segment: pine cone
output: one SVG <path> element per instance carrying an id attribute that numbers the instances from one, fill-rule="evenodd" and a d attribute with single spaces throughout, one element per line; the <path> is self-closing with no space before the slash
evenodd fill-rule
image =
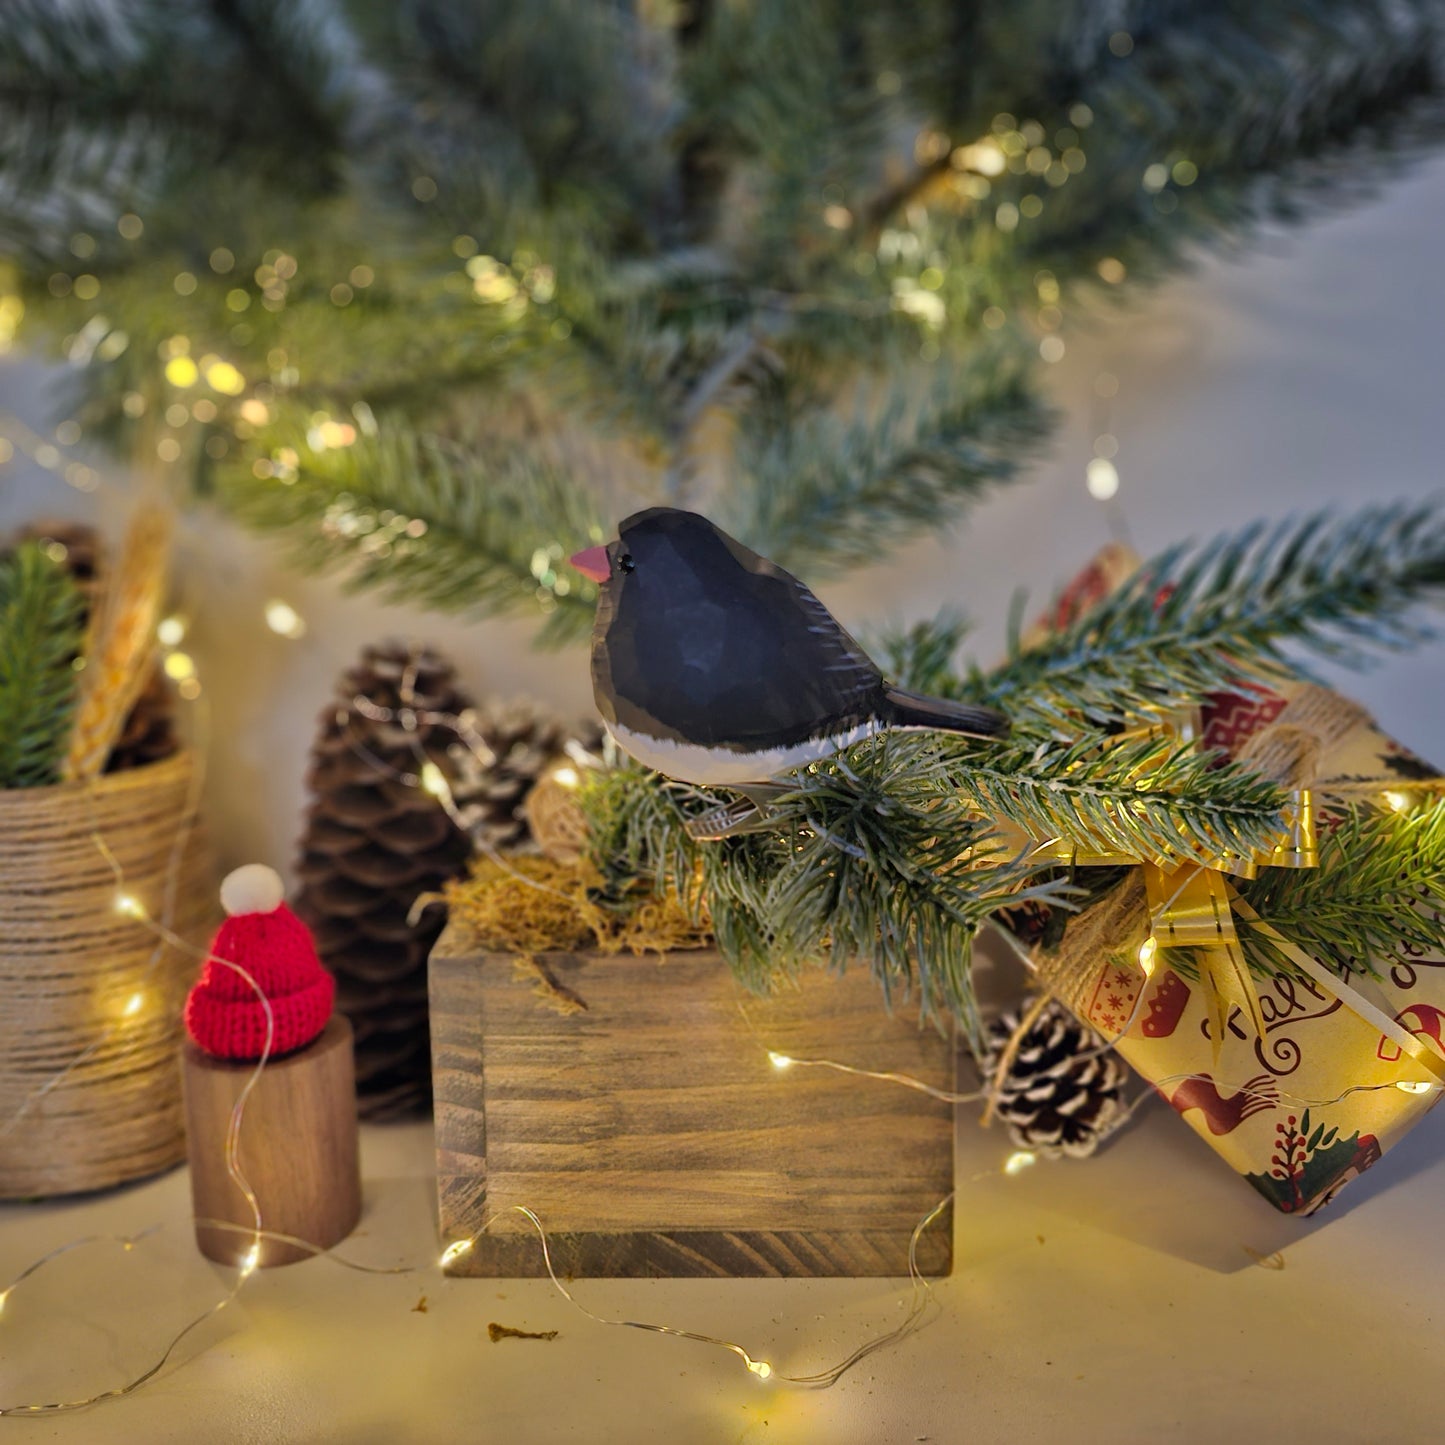
<path id="1" fill-rule="evenodd" d="M 430 1103 L 430 1049 L 427 1004 L 427 956 L 445 921 L 439 909 L 428 909 L 414 926 L 407 919 L 415 898 L 463 872 L 471 852 L 467 836 L 454 825 L 437 800 L 413 781 L 427 760 L 445 768 L 453 731 L 418 719 L 414 732 L 384 716 L 404 711 L 460 713 L 471 703 L 456 686 L 454 668 L 434 652 L 390 644 L 366 648 L 359 664 L 341 677 L 335 702 L 323 712 L 307 778 L 313 797 L 302 839 L 295 910 L 312 928 L 322 960 L 338 980 L 337 1005 L 353 1024 L 360 1110 L 368 1118 L 389 1118 L 424 1112 Z"/>
<path id="2" fill-rule="evenodd" d="M 454 668 L 435 652 L 392 644 L 368 648 L 339 684 L 337 701 L 322 714 L 308 778 L 313 797 L 302 842 L 296 910 L 313 929 L 322 959 L 338 980 L 338 1007 L 354 1025 L 359 1104 L 365 1118 L 395 1118 L 424 1112 L 430 1107 L 431 1067 L 427 1001 L 427 958 L 445 920 L 440 908 L 427 909 L 413 926 L 407 919 L 415 899 L 465 871 L 478 837 L 499 850 L 522 846 L 529 836 L 520 808 L 530 784 L 567 741 L 566 729 L 524 704 L 478 712 L 456 684 Z M 459 829 L 435 799 L 414 782 L 427 761 L 442 769 L 467 830 Z M 455 717 L 459 727 L 425 720 L 427 713 Z M 408 710 L 417 715 L 413 731 L 401 719 Z M 477 757 L 458 736 L 485 750 Z"/>
<path id="3" fill-rule="evenodd" d="M 527 849 L 533 840 L 523 805 L 534 786 L 574 739 L 591 752 L 600 747 L 601 729 L 594 723 L 572 730 L 559 719 L 522 698 L 468 714 L 463 721 L 472 728 L 491 757 L 477 755 L 459 742 L 450 749 L 455 799 L 478 852 L 513 852 Z"/>
<path id="4" fill-rule="evenodd" d="M 1100 1035 L 1079 1021 L 1057 1001 L 1051 1000 L 1023 1037 L 999 1089 L 995 1107 L 1018 1147 L 1049 1156 L 1086 1157 L 1093 1152 L 1123 1119 L 1123 1092 L 1129 1071 Z M 1032 1003 L 1032 999 L 994 1020 L 989 1027 L 982 1067 L 986 1086 L 992 1082 L 1005 1048 Z"/>

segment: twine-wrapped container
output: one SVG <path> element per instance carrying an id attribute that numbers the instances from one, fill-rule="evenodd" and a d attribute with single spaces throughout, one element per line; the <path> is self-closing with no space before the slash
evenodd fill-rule
<path id="1" fill-rule="evenodd" d="M 123 896 L 134 900 L 150 917 L 202 948 L 215 917 L 215 892 L 209 854 L 195 820 L 196 776 L 193 754 L 186 749 L 160 762 L 84 782 L 0 792 L 0 1198 L 32 1198 L 104 1188 L 156 1173 L 185 1157 L 178 1054 L 183 997 L 199 963 L 194 954 L 163 942 L 149 925 L 116 905 Z"/>

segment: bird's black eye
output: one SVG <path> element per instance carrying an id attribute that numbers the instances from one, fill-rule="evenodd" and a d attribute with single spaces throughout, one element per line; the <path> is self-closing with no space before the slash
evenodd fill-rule
<path id="1" fill-rule="evenodd" d="M 619 557 L 619 567 L 624 572 L 631 573 L 635 568 L 635 564 L 634 560 L 630 554 L 624 553 Z"/>

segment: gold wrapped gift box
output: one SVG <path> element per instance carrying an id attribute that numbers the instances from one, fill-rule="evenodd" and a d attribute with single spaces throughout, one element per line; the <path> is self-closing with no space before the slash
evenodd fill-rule
<path id="1" fill-rule="evenodd" d="M 1279 1210 L 1310 1214 L 1371 1165 L 1438 1100 L 1445 1077 L 1445 949 L 1425 957 L 1400 955 L 1374 959 L 1369 973 L 1337 973 L 1275 934 L 1295 967 L 1255 981 L 1262 1032 L 1238 1002 L 1220 1003 L 1207 948 L 1182 954 L 1160 946 L 1160 911 L 1139 866 L 1097 903 L 1070 921 L 1055 947 L 1034 946 L 1039 975 L 1081 1018 L 1098 1030 L 1201 1136 Z M 1249 760 L 1263 771 L 1305 778 L 1317 798 L 1348 797 L 1370 806 L 1405 808 L 1426 802 L 1433 771 L 1382 733 L 1360 707 L 1323 688 L 1292 682 L 1272 692 L 1215 697 L 1204 710 L 1202 744 Z M 1326 802 L 1318 826 L 1332 826 Z M 1247 907 L 1235 897 L 1236 916 Z"/>

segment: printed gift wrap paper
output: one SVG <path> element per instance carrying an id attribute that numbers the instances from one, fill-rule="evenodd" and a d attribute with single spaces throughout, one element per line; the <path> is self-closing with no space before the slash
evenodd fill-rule
<path id="1" fill-rule="evenodd" d="M 1099 903 L 1069 923 L 1056 950 L 1035 950 L 1041 973 L 1048 980 L 1073 980 L 1060 994 L 1079 1015 L 1101 1032 L 1174 1109 L 1271 1203 L 1284 1212 L 1309 1214 L 1372 1164 L 1437 1101 L 1445 1074 L 1445 953 L 1375 959 L 1376 979 L 1351 971 L 1337 978 L 1322 962 L 1293 952 L 1303 970 L 1256 978 L 1264 1030 L 1260 1036 L 1238 1006 L 1227 1009 L 1222 1036 L 1217 1037 L 1220 1008 L 1205 984 L 1170 965 L 1170 949 L 1150 949 L 1150 910 L 1142 869 L 1135 869 Z M 1319 798 L 1350 797 L 1371 806 L 1407 808 L 1426 796 L 1405 791 L 1436 773 L 1383 734 L 1358 706 L 1322 688 L 1292 683 L 1273 693 L 1214 697 L 1204 711 L 1202 744 L 1247 757 L 1265 772 L 1286 753 Z M 1318 826 L 1331 826 L 1327 806 Z"/>

